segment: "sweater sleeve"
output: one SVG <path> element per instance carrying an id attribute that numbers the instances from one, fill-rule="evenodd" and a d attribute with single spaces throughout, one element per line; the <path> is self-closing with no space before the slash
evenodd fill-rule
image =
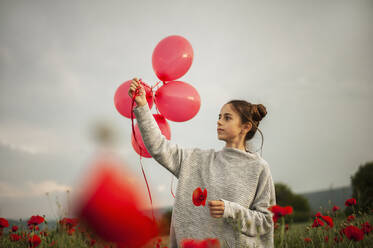
<path id="1" fill-rule="evenodd" d="M 150 155 L 158 162 L 178 178 L 179 176 L 180 169 L 184 154 L 187 149 L 182 149 L 176 144 L 170 143 L 161 132 L 158 125 L 153 116 L 149 108 L 148 104 L 144 104 L 146 105 L 140 107 L 136 106 L 134 109 L 134 113 L 136 117 L 139 129 L 145 146 Z"/>
<path id="2" fill-rule="evenodd" d="M 241 227 L 241 232 L 246 235 L 252 237 L 265 234 L 272 230 L 271 227 L 274 225 L 271 212 L 272 211 L 268 210 L 269 206 L 276 204 L 274 187 L 272 178 L 269 170 L 263 170 L 260 176 L 254 200 L 253 201 L 251 209 L 234 202 L 223 199 L 219 199 L 224 201 L 225 208 L 223 218 L 228 219 L 230 218 L 236 221 L 233 223 L 240 223 Z"/>

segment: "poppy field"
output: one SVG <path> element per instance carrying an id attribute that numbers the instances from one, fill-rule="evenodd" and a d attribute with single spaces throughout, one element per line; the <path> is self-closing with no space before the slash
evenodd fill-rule
<path id="1" fill-rule="evenodd" d="M 373 241 L 372 225 L 373 221 L 373 209 L 368 213 L 363 213 L 354 209 L 356 203 L 356 199 L 352 198 L 346 200 L 345 204 L 347 208 L 352 208 L 352 214 L 347 216 L 342 212 L 338 206 L 334 206 L 330 209 L 326 209 L 325 213 L 317 212 L 309 222 L 303 223 L 295 223 L 291 222 L 291 216 L 294 209 L 290 206 L 280 206 L 276 205 L 269 208 L 273 214 L 273 219 L 275 223 L 275 247 L 372 247 Z M 78 218 L 69 218 L 65 217 L 59 220 L 55 228 L 52 229 L 48 228 L 48 223 L 44 216 L 36 215 L 30 217 L 27 222 L 27 227 L 15 225 L 10 226 L 8 220 L 4 218 L 0 218 L 0 247 L 25 247 L 30 248 L 36 247 L 40 248 L 53 247 L 81 247 L 112 248 L 116 247 L 121 248 L 130 247 L 123 244 L 118 244 L 107 242 L 99 238 L 90 230 L 86 226 L 81 224 Z M 230 247 L 227 242 L 213 237 L 203 240 L 184 239 L 181 243 L 181 247 L 186 248 L 206 247 L 210 248 L 223 247 Z M 159 236 L 152 239 L 145 245 L 141 248 L 163 248 L 168 247 L 168 236 Z M 239 231 L 240 225 L 232 226 L 235 230 Z M 39 228 L 43 222 L 43 228 Z"/>

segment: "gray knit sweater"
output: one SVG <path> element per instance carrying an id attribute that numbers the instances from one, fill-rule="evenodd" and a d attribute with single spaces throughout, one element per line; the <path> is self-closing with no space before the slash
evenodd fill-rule
<path id="1" fill-rule="evenodd" d="M 272 214 L 267 208 L 276 204 L 274 184 L 268 163 L 257 153 L 250 153 L 234 148 L 225 147 L 219 151 L 212 149 L 205 150 L 197 148 L 182 148 L 166 139 L 162 134 L 147 104 L 143 106 L 134 108 L 134 112 L 145 146 L 154 159 L 172 173 L 178 181 L 171 221 L 169 248 L 181 247 L 181 240 L 188 238 L 197 239 L 218 238 L 223 248 L 228 243 L 230 247 L 274 247 L 274 224 L 272 218 Z M 212 200 L 224 200 L 225 208 L 223 218 L 215 218 L 210 215 L 208 204 Z M 207 190 L 206 206 L 194 206 L 192 199 L 193 191 L 199 187 Z M 241 224 L 240 230 L 235 229 Z"/>

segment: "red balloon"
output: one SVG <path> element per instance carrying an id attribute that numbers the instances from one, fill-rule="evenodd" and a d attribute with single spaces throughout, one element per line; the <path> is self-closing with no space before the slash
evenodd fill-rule
<path id="1" fill-rule="evenodd" d="M 128 80 L 121 84 L 117 89 L 114 98 L 114 103 L 116 108 L 119 113 L 125 117 L 130 118 L 131 118 L 131 108 L 132 100 L 128 93 L 131 83 L 132 80 Z M 141 84 L 144 86 L 146 94 L 146 98 L 150 109 L 152 108 L 153 104 L 153 95 L 152 90 L 147 84 L 142 82 Z M 136 101 L 134 104 L 134 108 L 137 106 Z M 133 117 L 135 120 L 135 116 L 133 113 Z"/>
<path id="2" fill-rule="evenodd" d="M 166 119 L 177 122 L 181 122 L 189 120 L 193 118 L 198 112 L 200 108 L 201 103 L 200 96 L 196 89 L 191 85 L 187 83 L 180 81 L 171 81 L 161 86 L 155 93 L 155 102 L 156 106 L 159 111 Z"/>
<path id="3" fill-rule="evenodd" d="M 120 243 L 125 243 L 130 247 L 140 247 L 145 244 L 159 233 L 156 222 L 149 218 L 144 211 L 149 208 L 145 198 L 146 194 L 135 175 L 125 170 L 122 165 L 116 165 L 110 161 L 106 160 L 101 160 L 89 169 L 89 173 L 84 175 L 85 180 L 80 180 L 84 183 L 78 186 L 79 193 L 75 195 L 74 214 L 78 217 L 82 224 L 106 241 Z"/>
<path id="4" fill-rule="evenodd" d="M 172 35 L 165 38 L 158 43 L 153 52 L 152 57 L 152 63 L 153 69 L 158 78 L 163 82 L 175 80 L 183 76 L 188 71 L 192 64 L 193 58 L 193 49 L 191 45 L 188 40 L 181 36 L 176 35 Z"/>
<path id="5" fill-rule="evenodd" d="M 136 142 L 133 133 L 131 137 L 132 145 L 135 151 L 140 155 L 140 146 L 141 148 L 141 156 L 145 157 L 150 158 L 152 157 L 147 150 L 143 142 L 143 141 L 137 122 L 134 128 L 135 130 L 136 139 L 139 144 L 139 146 Z M 171 139 L 171 132 L 170 127 L 166 119 L 162 115 L 158 114 L 152 114 L 155 119 L 160 129 L 162 134 L 169 140 Z"/>

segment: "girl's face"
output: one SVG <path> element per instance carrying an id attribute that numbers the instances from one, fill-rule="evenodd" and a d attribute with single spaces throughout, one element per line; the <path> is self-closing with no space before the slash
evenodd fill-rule
<path id="1" fill-rule="evenodd" d="M 241 123 L 241 119 L 238 113 L 232 108 L 231 104 L 225 104 L 222 108 L 219 115 L 217 123 L 217 130 L 218 138 L 219 140 L 223 140 L 227 142 L 231 142 L 240 141 L 240 139 L 244 138 L 246 134 L 249 130 L 250 124 L 248 125 L 242 125 Z"/>

